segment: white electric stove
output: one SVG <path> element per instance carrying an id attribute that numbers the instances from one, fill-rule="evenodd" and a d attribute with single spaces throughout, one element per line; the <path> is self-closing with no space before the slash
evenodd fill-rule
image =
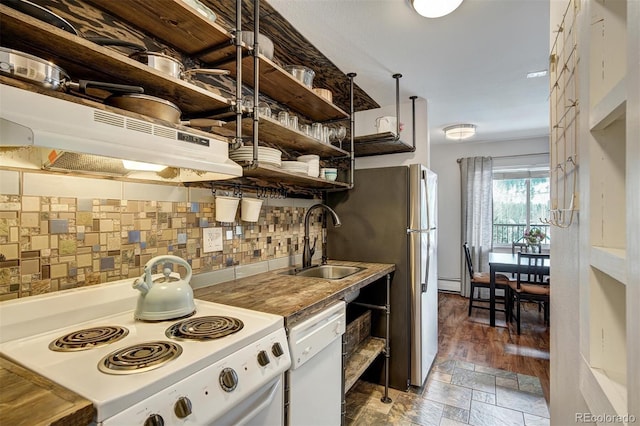
<path id="1" fill-rule="evenodd" d="M 0 352 L 20 364 L 92 401 L 97 411 L 95 423 L 104 425 L 199 424 L 255 424 L 272 425 L 283 424 L 283 375 L 291 363 L 282 317 L 225 305 L 196 300 L 196 313 L 190 317 L 158 322 L 134 321 L 133 313 L 138 292 L 131 288 L 132 279 L 82 289 L 78 289 L 0 303 Z"/>

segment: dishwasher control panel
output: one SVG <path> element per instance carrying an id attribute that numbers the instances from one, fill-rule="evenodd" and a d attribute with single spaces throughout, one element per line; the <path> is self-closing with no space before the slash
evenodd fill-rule
<path id="1" fill-rule="evenodd" d="M 291 369 L 296 369 L 312 358 L 337 338 L 341 338 L 346 329 L 346 303 L 341 301 L 306 320 L 292 327 L 289 333 L 289 342 L 290 352 L 292 360 Z"/>

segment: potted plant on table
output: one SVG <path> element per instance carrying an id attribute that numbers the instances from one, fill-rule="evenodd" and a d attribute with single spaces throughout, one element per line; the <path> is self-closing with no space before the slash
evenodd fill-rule
<path id="1" fill-rule="evenodd" d="M 546 238 L 546 234 L 542 230 L 538 228 L 532 228 L 525 231 L 523 237 L 524 240 L 528 246 L 528 251 L 532 251 L 531 248 L 533 246 L 539 246 L 544 239 Z"/>

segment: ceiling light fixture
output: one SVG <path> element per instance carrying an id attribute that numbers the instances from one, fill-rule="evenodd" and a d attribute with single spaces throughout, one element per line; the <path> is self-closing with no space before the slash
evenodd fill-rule
<path id="1" fill-rule="evenodd" d="M 467 139 L 475 135 L 476 131 L 476 126 L 472 124 L 459 124 L 450 126 L 444 128 L 445 138 L 453 140 L 462 140 Z"/>
<path id="2" fill-rule="evenodd" d="M 533 72 L 529 72 L 526 76 L 526 78 L 534 78 L 543 77 L 547 75 L 548 71 L 545 69 L 546 70 L 542 70 Z"/>
<path id="3" fill-rule="evenodd" d="M 452 12 L 459 7 L 463 0 L 410 0 L 411 3 L 415 11 L 423 17 L 432 18 L 438 18 L 446 15 Z"/>

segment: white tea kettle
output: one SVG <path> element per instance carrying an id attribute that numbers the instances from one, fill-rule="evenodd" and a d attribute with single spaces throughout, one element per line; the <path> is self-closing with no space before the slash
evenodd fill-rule
<path id="1" fill-rule="evenodd" d="M 183 259 L 177 256 L 169 255 L 153 257 L 144 265 L 144 274 L 133 282 L 133 288 L 140 291 L 134 316 L 135 319 L 153 321 L 175 319 L 192 314 L 195 310 L 193 291 L 190 285 L 192 274 L 191 266 Z M 159 262 L 183 265 L 187 270 L 187 275 L 183 278 L 176 278 L 176 274 L 172 274 L 171 268 L 163 267 L 163 277 L 152 279 L 152 267 Z"/>

